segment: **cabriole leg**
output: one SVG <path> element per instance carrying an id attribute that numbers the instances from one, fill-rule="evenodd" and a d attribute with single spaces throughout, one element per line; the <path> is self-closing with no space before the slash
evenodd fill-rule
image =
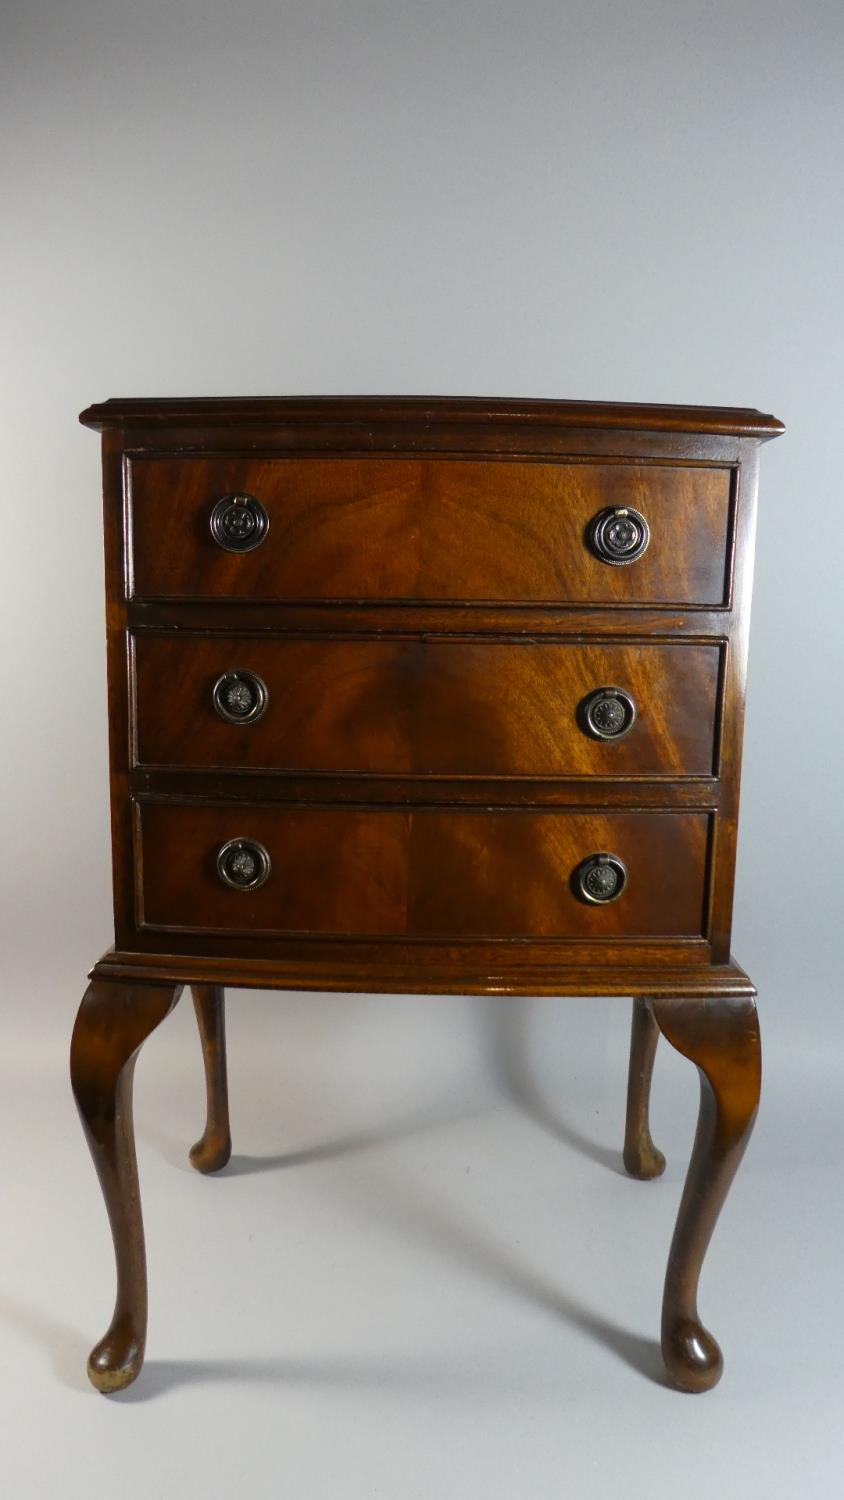
<path id="1" fill-rule="evenodd" d="M 633 1003 L 625 1136 L 623 1158 L 626 1171 L 634 1177 L 645 1180 L 659 1176 L 665 1169 L 665 1157 L 654 1144 L 650 1131 L 649 1108 L 652 1073 L 659 1031 L 647 1000 L 636 998 Z"/>
<path id="2" fill-rule="evenodd" d="M 215 1173 L 227 1164 L 231 1155 L 231 1142 L 228 1103 L 224 991 L 222 987 L 195 984 L 191 988 L 204 1061 L 207 1102 L 207 1115 L 204 1133 L 190 1151 L 190 1161 L 197 1170 L 204 1173 Z"/>
<path id="3" fill-rule="evenodd" d="M 668 1371 L 678 1387 L 694 1393 L 712 1388 L 722 1375 L 723 1359 L 717 1342 L 700 1322 L 697 1307 L 698 1282 L 705 1253 L 725 1198 L 752 1132 L 758 1105 L 761 1077 L 760 1035 L 754 999 L 726 997 L 715 999 L 653 1000 L 653 1014 L 664 1037 L 699 1068 L 701 1092 L 698 1126 L 668 1262 L 662 1318 L 662 1350 Z"/>
<path id="4" fill-rule="evenodd" d="M 113 1392 L 130 1384 L 140 1372 L 144 1357 L 147 1319 L 147 1288 L 144 1240 L 134 1139 L 132 1089 L 135 1060 L 142 1044 L 176 1004 L 181 986 L 92 980 L 79 1008 L 71 1044 L 71 1079 L 74 1095 L 103 1192 L 114 1241 L 118 1290 L 110 1329 L 91 1352 L 87 1369 L 93 1385 L 102 1392 Z"/>

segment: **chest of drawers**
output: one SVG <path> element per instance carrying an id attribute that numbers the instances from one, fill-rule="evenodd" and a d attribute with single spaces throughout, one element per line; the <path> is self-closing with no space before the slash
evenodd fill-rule
<path id="1" fill-rule="evenodd" d="M 109 1208 L 117 1255 L 118 1297 L 112 1326 L 92 1354 L 88 1372 L 101 1391 L 126 1385 L 142 1366 L 146 1320 L 144 1255 L 131 1120 L 131 1071 L 139 1046 L 191 985 L 206 1065 L 210 1116 L 193 1164 L 214 1171 L 229 1158 L 222 986 L 634 997 L 625 1163 L 636 1176 L 656 1176 L 663 1166 L 646 1123 L 650 1074 L 659 1030 L 700 1069 L 702 1116 L 668 1266 L 663 1315 L 663 1355 L 677 1385 L 699 1391 L 718 1380 L 722 1356 L 696 1315 L 696 1283 L 709 1236 L 753 1123 L 760 1081 L 754 988 L 729 954 L 758 446 L 783 428 L 754 410 L 461 399 L 112 400 L 82 414 L 103 436 L 115 945 L 96 965 L 76 1022 L 71 1055 L 73 1086 Z"/>

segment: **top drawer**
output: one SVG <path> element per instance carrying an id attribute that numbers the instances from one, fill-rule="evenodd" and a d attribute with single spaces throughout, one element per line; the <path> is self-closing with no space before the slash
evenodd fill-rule
<path id="1" fill-rule="evenodd" d="M 732 471 L 728 468 L 611 463 L 556 463 L 410 458 L 135 458 L 129 467 L 133 594 L 140 597 L 314 601 L 409 601 L 547 604 L 569 603 L 719 605 L 726 602 Z M 259 544 L 242 551 L 227 550 L 212 535 L 211 516 L 219 500 L 251 495 L 269 522 Z M 638 512 L 604 541 L 609 550 L 637 538 L 642 517 L 647 524 L 648 545 L 634 560 L 602 559 L 594 528 L 603 515 L 618 509 Z"/>

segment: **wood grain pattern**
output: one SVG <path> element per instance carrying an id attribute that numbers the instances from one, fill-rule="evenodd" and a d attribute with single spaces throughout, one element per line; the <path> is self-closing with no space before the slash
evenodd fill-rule
<path id="1" fill-rule="evenodd" d="M 130 463 L 134 593 L 140 597 L 320 600 L 410 599 L 473 602 L 635 602 L 719 604 L 726 599 L 731 469 L 633 464 L 564 464 L 338 457 L 334 459 L 136 458 Z M 589 524 L 603 508 L 631 506 L 644 513 L 651 527 L 651 545 L 638 561 L 621 568 L 596 559 L 585 541 Z M 266 540 L 252 552 L 237 555 L 220 549 L 209 535 L 209 515 L 218 498 L 240 490 L 256 496 L 266 508 L 271 522 Z"/>
<path id="2" fill-rule="evenodd" d="M 145 802 L 140 813 L 144 921 L 148 926 L 251 933 L 355 934 L 376 937 L 534 937 L 697 936 L 701 935 L 709 817 L 692 813 L 547 813 L 293 808 L 272 806 L 227 808 Z M 601 850 L 617 854 L 629 866 L 629 885 L 618 900 L 606 906 L 587 906 L 572 892 L 571 877 L 582 860 Z M 235 837 L 259 840 L 270 855 L 273 870 L 267 883 L 253 892 L 233 891 L 220 882 L 215 863 L 219 847 Z"/>
<path id="3" fill-rule="evenodd" d="M 135 642 L 138 765 L 435 776 L 704 776 L 712 774 L 720 651 L 717 646 L 644 644 L 551 644 L 449 641 L 303 640 L 189 636 L 182 632 L 168 636 L 139 634 Z M 584 731 L 579 709 L 588 694 L 601 686 L 620 686 L 632 695 L 638 711 L 630 734 L 617 741 L 598 741 Z M 244 668 L 257 674 L 268 688 L 268 707 L 253 724 L 232 725 L 219 717 L 212 704 L 213 685 L 224 672 Z"/>

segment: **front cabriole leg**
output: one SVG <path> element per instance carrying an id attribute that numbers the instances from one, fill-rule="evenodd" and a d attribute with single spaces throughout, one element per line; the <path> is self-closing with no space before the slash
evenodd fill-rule
<path id="1" fill-rule="evenodd" d="M 76 1102 L 101 1185 L 113 1235 L 117 1276 L 117 1294 L 112 1323 L 89 1357 L 87 1374 L 100 1392 L 121 1390 L 136 1378 L 144 1361 L 147 1317 L 147 1293 L 145 1251 L 133 1127 L 132 1086 L 135 1061 L 142 1044 L 176 1004 L 181 986 L 92 980 L 81 1003 L 71 1041 L 71 1081 Z"/>
<path id="2" fill-rule="evenodd" d="M 653 1000 L 653 1014 L 665 1039 L 698 1067 L 701 1089 L 700 1110 L 693 1150 L 668 1261 L 662 1318 L 662 1350 L 667 1369 L 677 1387 L 697 1393 L 714 1387 L 723 1372 L 723 1358 L 717 1342 L 700 1322 L 697 1307 L 697 1290 L 702 1263 L 719 1214 L 751 1134 L 757 1112 L 761 1078 L 760 1034 L 753 997 L 721 997 L 710 999 Z"/>

